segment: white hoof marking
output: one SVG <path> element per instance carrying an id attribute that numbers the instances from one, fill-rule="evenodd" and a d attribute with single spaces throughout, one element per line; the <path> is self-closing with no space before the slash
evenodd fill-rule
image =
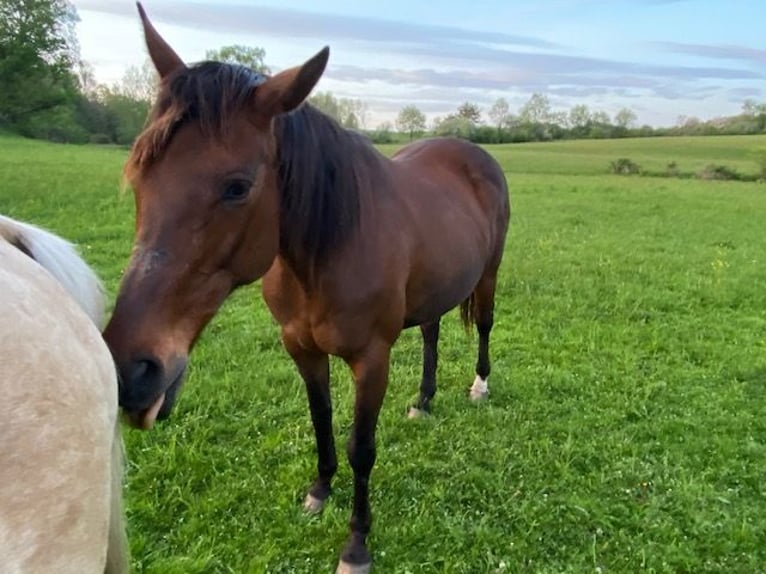
<path id="1" fill-rule="evenodd" d="M 414 419 L 427 417 L 429 413 L 426 411 L 416 408 L 418 407 L 411 406 L 408 411 L 408 415 L 407 415 L 409 419 Z"/>
<path id="2" fill-rule="evenodd" d="M 371 563 L 360 565 L 347 563 L 343 561 L 340 561 L 335 574 L 369 574 L 371 569 Z"/>
<path id="3" fill-rule="evenodd" d="M 487 380 L 483 379 L 478 375 L 477 375 L 470 389 L 469 395 L 472 400 L 476 402 L 481 401 L 488 398 L 489 392 L 488 384 Z"/>
<path id="4" fill-rule="evenodd" d="M 321 512 L 324 505 L 324 501 L 317 498 L 310 494 L 308 494 L 305 499 L 304 504 L 304 511 L 310 514 L 317 514 Z"/>

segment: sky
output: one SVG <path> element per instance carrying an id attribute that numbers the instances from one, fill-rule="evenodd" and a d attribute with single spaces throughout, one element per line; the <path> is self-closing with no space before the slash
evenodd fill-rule
<path id="1" fill-rule="evenodd" d="M 190 63 L 202 60 L 206 50 L 234 44 L 263 47 L 267 63 L 274 72 L 302 63 L 327 44 L 331 50 L 329 66 L 315 90 L 330 91 L 336 96 L 363 100 L 369 107 L 365 127 L 372 128 L 384 121 L 393 121 L 402 107 L 415 104 L 430 120 L 452 113 L 465 101 L 479 105 L 487 122 L 489 109 L 498 98 L 506 98 L 513 114 L 535 93 L 546 94 L 554 110 L 564 111 L 579 103 L 612 116 L 623 107 L 635 111 L 638 125 L 673 126 L 684 116 L 705 120 L 738 113 L 746 99 L 766 102 L 766 0 L 380 0 L 373 2 L 358 0 L 143 0 L 143 5 L 158 31 L 184 60 Z M 72 0 L 79 14 L 78 35 L 82 58 L 93 65 L 97 81 L 110 84 L 119 80 L 129 65 L 142 65 L 147 57 L 135 4 L 132 0 Z"/>

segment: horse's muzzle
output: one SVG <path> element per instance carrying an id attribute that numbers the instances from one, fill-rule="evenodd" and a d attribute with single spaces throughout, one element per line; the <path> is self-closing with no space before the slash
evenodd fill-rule
<path id="1" fill-rule="evenodd" d="M 128 422 L 131 426 L 144 430 L 151 429 L 155 421 L 167 418 L 171 413 L 178 391 L 182 385 L 186 366 L 186 357 L 171 360 L 167 366 L 155 358 L 146 358 L 129 363 L 121 371 L 119 391 L 119 403 Z"/>

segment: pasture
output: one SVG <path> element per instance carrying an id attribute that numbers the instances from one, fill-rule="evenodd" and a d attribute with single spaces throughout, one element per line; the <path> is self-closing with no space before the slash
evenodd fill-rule
<path id="1" fill-rule="evenodd" d="M 421 342 L 418 330 L 406 331 L 394 349 L 389 389 L 378 426 L 378 459 L 372 474 L 371 503 L 375 521 L 369 544 L 376 573 L 627 572 L 759 572 L 766 560 L 766 283 L 766 184 L 609 175 L 608 162 L 625 156 L 657 172 L 674 160 L 682 171 L 695 171 L 708 163 L 724 163 L 743 173 L 759 173 L 754 155 L 766 147 L 766 137 L 716 137 L 545 143 L 489 147 L 509 175 L 513 215 L 497 296 L 489 403 L 474 406 L 466 397 L 474 372 L 476 334 L 466 335 L 455 312 L 442 321 L 437 393 L 431 418 L 409 421 L 404 413 L 417 394 L 421 367 Z M 351 418 L 352 383 L 340 361 L 332 364 L 336 436 L 341 461 L 333 493 L 320 517 L 306 517 L 300 508 L 315 466 L 314 439 L 302 385 L 255 285 L 237 291 L 204 333 L 192 356 L 189 376 L 173 416 L 148 433 L 127 430 L 126 506 L 136 573 L 331 573 L 347 531 L 352 483 L 343 448 Z M 131 195 L 119 192 L 125 149 L 61 146 L 0 136 L 0 213 L 44 226 L 79 244 L 87 261 L 101 274 L 112 299 L 132 244 L 133 208 Z"/>

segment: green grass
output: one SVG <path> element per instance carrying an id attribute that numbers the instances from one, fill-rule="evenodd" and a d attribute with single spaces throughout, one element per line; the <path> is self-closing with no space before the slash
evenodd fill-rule
<path id="1" fill-rule="evenodd" d="M 498 159 L 509 174 L 597 175 L 607 173 L 610 162 L 623 157 L 631 159 L 645 170 L 656 173 L 665 173 L 669 162 L 675 162 L 680 173 L 694 174 L 710 163 L 723 164 L 745 175 L 756 175 L 760 173 L 759 158 L 766 156 L 766 136 L 719 136 L 712 137 L 632 138 L 609 140 L 558 141 L 522 144 L 509 144 L 486 146 Z M 401 146 L 392 144 L 380 147 L 389 154 Z"/>
<path id="2" fill-rule="evenodd" d="M 766 561 L 766 255 L 766 184 L 607 175 L 608 162 L 622 156 L 646 165 L 721 163 L 756 172 L 749 152 L 763 146 L 765 139 L 720 137 L 533 144 L 492 148 L 508 173 L 514 212 L 497 300 L 490 402 L 477 407 L 465 398 L 475 359 L 476 337 L 466 337 L 454 312 L 443 320 L 438 391 L 433 417 L 407 421 L 404 410 L 416 394 L 421 363 L 419 333 L 406 331 L 395 348 L 389 391 L 378 428 L 379 457 L 372 476 L 373 532 L 369 541 L 377 573 L 578 572 L 763 572 Z M 343 449 L 351 420 L 352 384 L 342 364 L 333 363 L 336 436 L 342 461 L 333 495 L 321 517 L 305 517 L 299 507 L 314 471 L 313 437 L 300 379 L 279 343 L 277 329 L 254 286 L 237 291 L 208 328 L 193 355 L 190 375 L 173 417 L 150 433 L 125 431 L 129 463 L 126 490 L 135 572 L 164 574 L 221 572 L 330 573 L 346 536 L 353 488 Z M 131 197 L 118 193 L 124 150 L 49 145 L 0 137 L 0 212 L 46 226 L 79 243 L 113 295 L 129 253 L 133 222 Z"/>

